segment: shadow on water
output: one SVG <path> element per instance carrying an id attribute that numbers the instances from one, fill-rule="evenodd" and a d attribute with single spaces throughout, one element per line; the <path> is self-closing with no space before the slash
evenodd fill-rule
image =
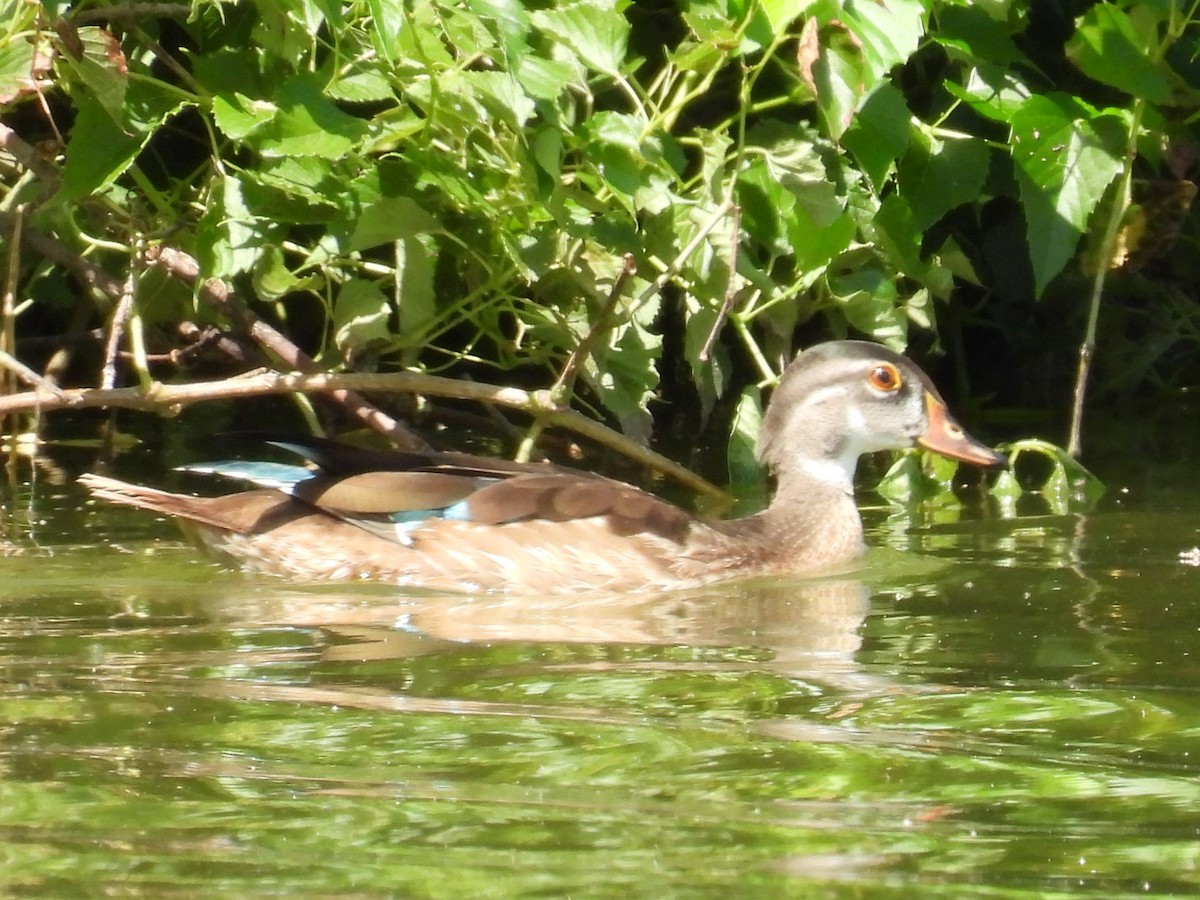
<path id="1" fill-rule="evenodd" d="M 867 515 L 873 552 L 855 577 L 743 585 L 656 597 L 504 598 L 399 594 L 378 585 L 329 588 L 242 577 L 202 560 L 153 517 L 84 505 L 71 488 L 44 488 L 37 505 L 16 498 L 0 595 L 0 892 L 63 896 L 98 893 L 405 896 L 632 895 L 705 896 L 943 896 L 1162 895 L 1200 891 L 1198 817 L 1200 571 L 1179 556 L 1200 540 L 1200 493 L 1177 497 L 1167 513 L 1118 497 L 1093 515 L 988 520 L 947 509 L 915 523 L 872 508 Z"/>

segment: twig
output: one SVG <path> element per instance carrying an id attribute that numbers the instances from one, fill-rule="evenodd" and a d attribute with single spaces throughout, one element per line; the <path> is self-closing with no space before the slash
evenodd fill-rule
<path id="1" fill-rule="evenodd" d="M 571 395 L 580 369 L 602 336 L 613 328 L 613 315 L 626 283 L 637 271 L 633 253 L 625 253 L 623 259 L 621 268 L 615 278 L 604 306 L 592 327 L 584 338 L 573 350 L 551 390 L 553 395 L 561 399 Z"/>
<path id="2" fill-rule="evenodd" d="M 323 371 L 319 365 L 284 335 L 254 314 L 226 284 L 218 279 L 208 279 L 199 286 L 199 297 L 219 310 L 263 347 L 284 362 L 287 367 L 314 374 Z M 423 449 L 427 446 L 422 439 L 354 391 L 339 389 L 330 391 L 330 396 L 371 429 L 384 434 L 405 449 Z M 146 250 L 145 259 L 148 264 L 160 266 L 173 276 L 189 284 L 197 283 L 200 273 L 199 262 L 185 252 L 171 248 L 157 247 Z"/>
<path id="3" fill-rule="evenodd" d="M 372 391 L 392 393 L 416 393 L 483 402 L 518 409 L 543 420 L 548 425 L 566 428 L 611 448 L 702 493 L 726 499 L 726 493 L 685 468 L 602 424 L 556 402 L 549 390 L 530 391 L 415 373 L 361 373 L 327 374 L 278 373 L 269 371 L 215 382 L 170 385 L 154 383 L 148 391 L 138 387 L 112 389 L 66 389 L 57 394 L 43 389 L 0 398 L 0 415 L 39 408 L 46 411 L 106 407 L 119 407 L 174 415 L 187 405 L 204 401 L 297 392 L 314 393 L 333 393 L 341 391 Z"/>
<path id="4" fill-rule="evenodd" d="M 1099 311 L 1107 274 L 1113 262 L 1120 225 L 1131 202 L 1131 189 L 1133 165 L 1137 152 L 1137 142 L 1140 132 L 1140 122 L 1146 101 L 1139 99 L 1133 103 L 1130 127 L 1126 136 L 1125 160 L 1123 169 L 1116 184 L 1113 202 L 1096 258 L 1096 267 L 1085 335 L 1079 349 L 1078 364 L 1074 389 L 1067 452 L 1075 459 L 1081 454 L 1083 410 L 1092 359 L 1094 353 Z"/>
<path id="5" fill-rule="evenodd" d="M 39 153 L 19 136 L 15 131 L 6 125 L 0 122 L 0 146 L 14 157 L 17 163 L 32 172 L 37 178 L 45 183 L 56 185 L 59 179 L 59 173 L 55 167 L 43 159 Z"/>
<path id="6" fill-rule="evenodd" d="M 119 348 L 126 324 L 133 310 L 134 293 L 135 285 L 133 269 L 131 268 L 123 287 L 121 296 L 112 316 L 105 346 L 105 355 L 101 375 L 101 389 L 113 389 L 116 383 L 116 363 Z"/>
<path id="7" fill-rule="evenodd" d="M 740 229 L 740 207 L 734 205 L 732 209 L 730 236 L 730 268 L 722 305 L 698 356 L 699 362 L 707 362 L 714 344 L 731 310 L 736 297 L 734 289 L 734 283 L 737 267 L 738 248 Z"/>
<path id="8" fill-rule="evenodd" d="M 6 351 L 0 350 L 0 367 L 16 376 L 27 384 L 41 391 L 47 392 L 58 398 L 66 399 L 65 392 L 51 380 L 43 376 L 27 366 L 15 357 Z M 5 396 L 30 396 L 27 394 L 8 394 Z"/>
<path id="9" fill-rule="evenodd" d="M 222 282 L 211 280 L 201 286 L 200 297 L 222 311 L 266 349 L 275 354 L 289 367 L 314 372 L 319 370 L 317 363 L 285 337 L 256 316 Z M 68 270 L 84 284 L 114 298 L 122 296 L 123 284 L 108 272 L 73 252 L 58 241 L 33 229 L 26 228 L 22 233 L 22 241 L 37 253 Z M 426 445 L 422 440 L 394 419 L 356 393 L 345 391 L 334 391 L 329 395 L 370 428 L 385 435 L 405 449 L 420 449 Z M 146 263 L 163 265 L 169 273 L 188 283 L 195 283 L 199 276 L 199 266 L 195 259 L 178 250 L 152 248 L 145 253 Z M 0 210 L 0 227 L 12 229 L 13 214 Z"/>
<path id="10" fill-rule="evenodd" d="M 688 243 L 666 267 L 654 281 L 637 298 L 635 305 L 639 305 L 661 291 L 666 284 L 678 271 L 699 246 L 716 227 L 727 213 L 736 208 L 736 204 L 730 199 L 726 199 L 715 211 Z"/>

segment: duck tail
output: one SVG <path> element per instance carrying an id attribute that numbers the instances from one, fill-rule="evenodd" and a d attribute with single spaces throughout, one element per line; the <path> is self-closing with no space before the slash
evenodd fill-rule
<path id="1" fill-rule="evenodd" d="M 78 482 L 88 489 L 94 497 L 120 505 L 147 510 L 168 516 L 197 522 L 223 529 L 230 529 L 232 524 L 225 515 L 221 515 L 219 510 L 211 509 L 212 499 L 171 493 L 125 482 L 104 476 L 89 473 L 79 477 Z"/>

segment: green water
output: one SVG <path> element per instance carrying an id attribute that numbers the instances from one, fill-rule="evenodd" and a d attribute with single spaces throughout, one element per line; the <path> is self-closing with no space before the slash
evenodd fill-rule
<path id="1" fill-rule="evenodd" d="M 860 578 L 763 584 L 632 601 L 574 599 L 537 602 L 402 595 L 376 587 L 328 589 L 243 577 L 207 563 L 151 515 L 96 507 L 46 474 L 5 494 L 7 555 L 0 566 L 0 894 L 13 896 L 626 897 L 931 897 L 1176 896 L 1200 893 L 1200 570 L 1178 556 L 1200 542 L 1200 489 L 1187 477 L 1144 478 L 1126 493 L 1118 482 L 1092 514 L 1066 516 L 942 512 L 921 525 L 878 506 L 866 510 L 874 552 Z"/>

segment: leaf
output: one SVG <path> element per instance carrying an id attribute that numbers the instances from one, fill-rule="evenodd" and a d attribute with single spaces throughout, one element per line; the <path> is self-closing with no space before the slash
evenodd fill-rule
<path id="1" fill-rule="evenodd" d="M 1033 64 L 1019 48 L 1008 31 L 1005 22 L 994 19 L 983 9 L 975 5 L 946 5 L 941 6 L 937 14 L 937 27 L 931 30 L 931 37 L 943 46 L 955 50 L 970 59 L 1003 67 L 1018 65 L 1033 68 Z"/>
<path id="2" fill-rule="evenodd" d="M 991 155 L 985 141 L 975 138 L 941 140 L 919 131 L 912 144 L 899 165 L 898 176 L 901 195 L 906 198 L 913 213 L 915 227 L 923 232 L 957 206 L 978 200 L 988 173 Z"/>
<path id="3" fill-rule="evenodd" d="M 1113 2 L 1093 4 L 1080 18 L 1075 31 L 1067 43 L 1065 52 L 1083 72 L 1091 78 L 1153 103 L 1165 103 L 1171 99 L 1171 85 L 1166 75 L 1153 60 L 1159 51 L 1158 46 L 1152 46 L 1138 34 L 1127 14 Z"/>
<path id="4" fill-rule="evenodd" d="M 785 221 L 789 243 L 792 248 L 796 266 L 802 278 L 819 272 L 834 258 L 848 248 L 854 239 L 857 231 L 857 226 L 849 214 L 843 213 L 832 222 L 819 223 L 810 216 L 805 206 L 797 204 Z"/>
<path id="5" fill-rule="evenodd" d="M 867 92 L 863 66 L 859 53 L 851 46 L 842 46 L 849 43 L 835 41 L 823 48 L 818 58 L 811 67 L 811 77 L 817 92 L 817 100 L 827 132 L 834 140 L 838 140 L 850 124 L 861 99 Z"/>
<path id="6" fill-rule="evenodd" d="M 659 380 L 656 364 L 661 352 L 662 338 L 648 329 L 647 323 L 653 322 L 660 306 L 656 301 L 641 304 L 634 319 L 614 329 L 610 346 L 596 348 L 591 364 L 584 367 L 584 373 L 589 383 L 598 393 L 604 405 L 617 419 L 623 433 L 642 444 L 650 440 L 652 422 L 647 405 Z"/>
<path id="7" fill-rule="evenodd" d="M 176 92 L 152 81 L 139 79 L 131 82 L 125 95 L 122 111 L 123 126 L 118 125 L 99 103 L 83 99 L 78 102 L 78 108 L 66 150 L 60 199 L 72 200 L 97 192 L 108 186 L 126 171 L 152 136 L 156 127 L 190 104 Z"/>
<path id="8" fill-rule="evenodd" d="M 988 64 L 981 64 L 970 71 L 965 84 L 961 86 L 949 81 L 944 82 L 946 88 L 955 97 L 966 102 L 973 110 L 987 118 L 1007 124 L 1033 94 L 1029 87 L 1013 73 L 1001 67 Z"/>
<path id="9" fill-rule="evenodd" d="M 259 259 L 255 263 L 252 275 L 256 295 L 265 300 L 276 300 L 297 289 L 303 282 L 289 269 L 282 249 L 272 244 L 264 247 Z"/>
<path id="10" fill-rule="evenodd" d="M 1066 95 L 1050 94 L 1031 97 L 1012 118 L 1012 155 L 1017 167 L 1019 193 L 1026 220 L 1027 239 L 1038 297 L 1073 255 L 1090 215 L 1123 165 L 1121 150 L 1126 123 L 1114 113 L 1096 114 L 1088 106 Z"/>
<path id="11" fill-rule="evenodd" d="M 334 301 L 332 315 L 335 329 L 334 336 L 335 343 L 346 359 L 350 359 L 374 343 L 390 341 L 392 336 L 389 324 L 391 306 L 387 297 L 375 282 L 362 279 L 351 279 L 343 284 Z"/>
<path id="12" fill-rule="evenodd" d="M 278 110 L 269 124 L 254 134 L 256 147 L 267 157 L 312 156 L 337 160 L 350 152 L 366 133 L 367 127 L 363 121 L 344 112 L 324 96 L 321 83 L 312 76 L 300 75 L 285 83 L 274 98 Z"/>
<path id="13" fill-rule="evenodd" d="M 885 82 L 872 92 L 842 137 L 841 143 L 853 156 L 877 192 L 881 189 L 894 163 L 907 149 L 913 132 L 912 115 L 902 92 L 891 84 Z"/>
<path id="14" fill-rule="evenodd" d="M 916 50 L 925 31 L 926 7 L 920 0 L 850 0 L 843 5 L 841 20 L 847 24 L 860 46 L 867 76 L 865 87 L 868 91 L 889 74 L 893 68 L 905 62 Z"/>
<path id="15" fill-rule="evenodd" d="M 720 343 L 711 341 L 712 332 L 718 321 L 718 312 L 713 306 L 703 305 L 695 296 L 689 295 L 685 299 L 687 311 L 684 339 L 684 354 L 690 365 L 693 381 L 699 394 L 701 422 L 706 422 L 712 412 L 715 402 L 725 391 L 728 366 L 727 354 Z M 702 349 L 711 342 L 710 355 L 705 360 L 700 359 Z"/>
<path id="16" fill-rule="evenodd" d="M 614 7 L 604 7 L 588 2 L 577 2 L 565 6 L 534 11 L 530 17 L 535 26 L 575 51 L 591 69 L 613 77 L 620 77 L 620 67 L 625 58 L 630 25 Z"/>
<path id="17" fill-rule="evenodd" d="M 527 38 L 531 28 L 530 17 L 525 7 L 517 0 L 469 0 L 468 7 L 479 18 L 494 21 L 506 53 L 512 63 L 520 60 L 527 48 Z"/>
<path id="18" fill-rule="evenodd" d="M 35 93 L 37 77 L 45 74 L 49 67 L 45 58 L 35 54 L 35 48 L 32 42 L 17 41 L 19 42 L 0 42 L 0 104 L 8 105 L 22 96 Z M 40 66 L 41 71 L 34 69 Z"/>
<path id="19" fill-rule="evenodd" d="M 239 93 L 221 92 L 213 96 L 211 110 L 215 124 L 226 136 L 235 141 L 241 141 L 250 136 L 253 132 L 269 123 L 278 111 L 274 104 L 264 100 L 254 100 Z"/>
<path id="20" fill-rule="evenodd" d="M 760 435 L 763 412 L 761 395 L 757 387 L 752 385 L 744 390 L 739 400 L 731 427 L 727 448 L 727 458 L 730 486 L 735 495 L 760 507 L 766 505 L 767 491 L 763 469 L 757 459 L 756 450 Z"/>
<path id="21" fill-rule="evenodd" d="M 356 221 L 346 249 L 353 251 L 362 250 L 427 233 L 440 230 L 439 223 L 415 201 L 407 197 L 384 197 L 363 209 Z"/>
<path id="22" fill-rule="evenodd" d="M 128 65 L 117 39 L 109 32 L 97 26 L 86 26 L 68 33 L 72 44 L 78 52 L 72 52 L 71 47 L 66 48 L 59 58 L 68 66 L 104 110 L 118 123 L 124 122 L 124 100 L 129 81 Z M 70 24 L 63 22 L 62 29 L 71 29 Z"/>
<path id="23" fill-rule="evenodd" d="M 838 196 L 836 185 L 832 182 L 812 141 L 790 138 L 783 138 L 763 147 L 761 153 L 766 163 L 770 177 L 795 196 L 799 206 L 805 209 L 810 219 L 819 227 L 824 227 L 839 219 L 844 209 L 844 204 Z M 755 134 L 756 139 L 763 139 L 763 135 Z"/>
<path id="24" fill-rule="evenodd" d="M 266 238 L 267 225 L 255 217 L 245 202 L 242 180 L 228 174 L 216 182 L 208 208 L 198 228 L 198 256 L 207 275 L 224 278 L 248 271 L 255 267 L 262 249 L 268 245 Z"/>
<path id="25" fill-rule="evenodd" d="M 379 55 L 389 63 L 394 63 L 398 54 L 400 37 L 405 28 L 405 5 L 387 0 L 367 0 L 367 7 L 370 11 L 372 29 L 371 34 L 372 44 Z"/>
<path id="26" fill-rule="evenodd" d="M 400 333 L 402 337 L 418 332 L 422 327 L 435 318 L 437 309 L 433 277 L 433 261 L 425 243 L 416 236 L 395 241 L 395 264 Z"/>
<path id="27" fill-rule="evenodd" d="M 765 14 L 773 36 L 778 37 L 783 36 L 791 24 L 811 7 L 818 0 L 761 0 L 759 5 Z"/>
<path id="28" fill-rule="evenodd" d="M 526 96 L 520 84 L 510 73 L 491 71 L 463 72 L 463 82 L 474 88 L 477 98 L 494 118 L 507 124 L 515 131 L 519 131 L 533 115 L 535 109 L 533 100 Z"/>

